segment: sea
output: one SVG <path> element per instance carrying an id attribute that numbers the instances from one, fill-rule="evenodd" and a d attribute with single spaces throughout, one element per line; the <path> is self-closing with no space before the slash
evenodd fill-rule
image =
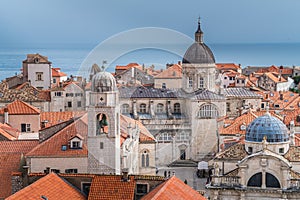
<path id="1" fill-rule="evenodd" d="M 52 63 L 52 67 L 56 67 L 59 68 L 69 76 L 81 76 L 82 70 L 84 68 L 89 68 L 87 66 L 83 66 L 84 61 L 93 53 L 93 51 L 98 46 L 95 44 L 54 44 L 56 45 L 38 44 L 40 45 L 12 46 L 0 46 L 0 80 L 4 80 L 4 79 L 21 73 L 22 61 L 26 59 L 26 54 L 31 54 L 38 53 L 47 57 Z M 211 49 L 215 57 L 217 63 L 232 63 L 241 64 L 242 68 L 249 66 L 269 66 L 273 65 L 280 66 L 300 66 L 300 43 L 265 43 L 252 44 L 207 44 Z M 113 72 L 116 65 L 125 65 L 133 62 L 146 65 L 147 66 L 154 65 L 156 69 L 165 68 L 166 64 L 175 63 L 181 60 L 183 55 L 179 55 L 169 51 L 152 48 L 141 48 L 139 49 L 134 49 L 118 56 L 113 60 L 109 61 L 102 58 L 103 62 L 99 59 L 97 64 L 105 66 L 107 70 Z M 184 52 L 188 47 L 183 45 L 179 45 L 176 47 L 180 49 Z M 106 51 L 114 52 L 118 52 L 117 46 Z"/>

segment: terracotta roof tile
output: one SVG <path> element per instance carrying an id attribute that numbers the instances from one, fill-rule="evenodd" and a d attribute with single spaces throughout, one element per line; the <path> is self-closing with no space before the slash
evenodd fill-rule
<path id="1" fill-rule="evenodd" d="M 244 147 L 244 144 L 240 143 L 238 143 L 230 147 L 224 151 L 217 154 L 214 159 L 219 160 L 240 160 L 246 156 L 248 155 Z"/>
<path id="2" fill-rule="evenodd" d="M 7 200 L 31 200 L 42 199 L 42 195 L 43 196 L 50 200 L 53 199 L 63 199 L 82 200 L 86 200 L 87 198 L 81 193 L 76 189 L 73 187 L 65 180 L 54 173 L 51 173 L 46 176 L 41 178 L 35 182 L 7 198 Z"/>
<path id="3" fill-rule="evenodd" d="M 162 183 L 142 198 L 142 200 L 170 200 L 174 199 L 179 200 L 194 199 L 201 200 L 205 200 L 206 198 L 204 197 L 196 191 L 176 177 L 177 176 L 172 176 L 171 178 Z"/>
<path id="4" fill-rule="evenodd" d="M 264 101 L 268 101 L 270 102 L 269 105 L 270 109 L 276 109 L 274 110 L 283 109 L 288 109 L 292 108 L 289 106 L 298 107 L 298 103 L 300 100 L 299 95 L 296 93 L 295 93 L 288 91 L 279 92 L 273 91 L 265 91 L 263 92 L 255 92 L 257 93 L 261 95 L 262 95 Z M 282 101 L 280 98 L 281 94 L 282 96 Z M 276 104 L 276 108 L 275 106 Z"/>
<path id="5" fill-rule="evenodd" d="M 60 68 L 52 68 L 52 77 L 63 77 L 68 75 L 60 71 Z"/>
<path id="6" fill-rule="evenodd" d="M 241 69 L 240 65 L 239 65 L 232 63 L 216 63 L 216 68 L 220 70 L 225 70 L 232 69 L 236 71 L 236 70 Z"/>
<path id="7" fill-rule="evenodd" d="M 71 157 L 75 156 L 82 157 L 87 157 L 88 152 L 86 143 L 87 137 L 88 128 L 87 125 L 87 114 L 86 114 L 79 119 L 78 119 L 74 122 L 63 129 L 42 143 L 37 146 L 25 156 L 34 157 Z M 84 138 L 83 145 L 81 149 L 70 149 L 68 145 L 69 140 L 74 136 L 77 134 L 81 135 L 80 136 Z M 67 150 L 62 150 L 62 149 L 63 144 L 67 146 Z"/>
<path id="8" fill-rule="evenodd" d="M 38 144 L 38 143 L 37 139 L 36 141 L 0 141 L 0 178 L 1 176 L 0 183 L 1 187 L 0 188 L 0 199 L 8 197 L 11 193 L 12 189 L 11 188 L 11 176 L 12 172 L 16 172 L 19 171 L 21 159 L 24 157 L 22 155 L 28 152 L 29 151 Z"/>
<path id="9" fill-rule="evenodd" d="M 66 111 L 62 112 L 41 112 L 40 119 L 41 122 L 43 122 L 47 121 L 47 123 L 45 123 L 45 128 L 56 125 L 65 121 L 83 116 L 86 112 L 87 111 Z"/>
<path id="10" fill-rule="evenodd" d="M 134 195 L 135 187 L 136 184 L 133 176 L 129 176 L 129 181 L 127 182 L 122 181 L 122 176 L 110 175 L 99 175 L 94 177 L 91 185 L 89 194 L 88 199 L 91 200 L 114 200 L 119 199 L 126 200 L 130 200 L 134 199 Z"/>
<path id="11" fill-rule="evenodd" d="M 133 127 L 136 123 L 140 130 L 140 136 L 139 141 L 142 142 L 154 142 L 155 140 L 154 136 L 150 133 L 146 127 L 139 121 L 133 119 L 124 115 L 120 115 L 121 126 L 120 128 L 123 133 L 127 134 L 127 128 L 130 123 Z M 125 138 L 125 135 L 124 136 Z"/>
<path id="12" fill-rule="evenodd" d="M 12 115 L 20 115 L 18 114 L 25 115 L 38 115 L 40 112 L 40 110 L 24 102 L 19 100 L 15 100 L 15 101 L 11 103 L 6 106 L 8 110 L 8 113 Z M 6 108 L 2 108 L 1 110 L 0 108 L 0 114 L 4 114 L 4 109 Z"/>
<path id="13" fill-rule="evenodd" d="M 182 67 L 179 65 L 177 64 L 175 64 L 173 65 L 160 73 L 159 74 L 154 77 L 156 78 L 182 78 Z"/>

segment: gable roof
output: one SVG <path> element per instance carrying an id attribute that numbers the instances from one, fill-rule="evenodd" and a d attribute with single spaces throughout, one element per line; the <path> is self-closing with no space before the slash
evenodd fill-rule
<path id="1" fill-rule="evenodd" d="M 10 125 L 6 124 L 0 123 L 0 133 L 1 135 L 9 140 L 13 140 L 17 139 L 20 133 L 18 129 L 12 128 Z"/>
<path id="2" fill-rule="evenodd" d="M 11 115 L 36 115 L 40 114 L 40 110 L 24 102 L 19 100 L 15 100 L 15 101 L 7 105 L 6 108 L 8 109 L 8 113 Z M 0 109 L 0 114 L 4 114 L 4 112 L 5 108 L 1 108 L 3 109 Z"/>
<path id="3" fill-rule="evenodd" d="M 65 180 L 54 173 L 51 173 L 46 176 L 41 178 L 23 189 L 19 191 L 7 198 L 7 200 L 23 200 L 21 199 L 27 200 L 31 200 L 42 199 L 42 195 L 43 196 L 50 200 L 53 199 L 63 199 L 82 200 L 86 200 L 87 198 L 81 193 L 76 189 L 73 187 Z"/>
<path id="4" fill-rule="evenodd" d="M 126 139 L 127 133 L 127 128 L 130 123 L 131 125 L 132 126 L 137 125 L 140 131 L 139 140 L 141 142 L 154 142 L 155 140 L 154 136 L 149 132 L 149 131 L 141 122 L 131 118 L 124 115 L 120 115 L 120 122 L 121 120 L 120 126 L 121 132 L 124 136 L 125 138 L 123 139 Z M 122 143 L 122 138 L 121 140 L 121 145 Z"/>
<path id="5" fill-rule="evenodd" d="M 52 68 L 52 77 L 64 77 L 68 75 L 60 71 L 60 68 Z"/>
<path id="6" fill-rule="evenodd" d="M 162 79 L 169 78 L 182 78 L 182 67 L 180 65 L 176 64 L 173 65 L 160 73 L 159 74 L 154 77 L 156 78 Z"/>
<path id="7" fill-rule="evenodd" d="M 46 121 L 48 123 L 45 123 L 45 128 L 56 125 L 65 121 L 69 121 L 68 120 L 83 116 L 86 112 L 87 111 L 66 111 L 62 112 L 41 112 L 40 119 L 41 122 L 45 122 Z"/>
<path id="8" fill-rule="evenodd" d="M 84 139 L 86 141 L 87 139 L 87 134 L 88 130 L 87 123 L 87 114 L 85 114 L 85 115 L 75 121 L 42 143 L 41 143 L 29 152 L 26 156 L 31 157 L 75 157 L 73 156 L 82 157 L 87 157 L 88 153 L 86 142 L 83 142 L 85 144 L 83 144 L 81 149 L 71 149 L 67 148 L 67 150 L 62 150 L 62 146 L 65 145 L 68 147 L 68 143 L 71 138 L 77 134 L 81 135 Z"/>
<path id="9" fill-rule="evenodd" d="M 38 58 L 39 60 L 38 64 L 39 63 L 43 63 L 50 64 L 52 63 L 48 61 L 48 57 L 47 56 L 43 56 L 37 53 L 35 54 L 27 54 L 27 59 L 22 62 L 25 63 L 35 63 L 35 58 Z"/>
<path id="10" fill-rule="evenodd" d="M 171 199 L 182 200 L 190 199 L 199 200 L 206 200 L 206 198 L 204 197 L 196 191 L 176 177 L 177 176 L 172 176 L 171 178 L 162 183 L 142 198 L 142 200 L 173 200 Z"/>
<path id="11" fill-rule="evenodd" d="M 88 198 L 90 200 L 114 200 L 118 199 L 127 200 L 133 200 L 134 198 L 135 184 L 136 186 L 135 181 L 133 176 L 129 176 L 129 181 L 126 182 L 122 180 L 122 176 L 112 175 L 98 175 L 94 177 L 92 181 Z"/>
<path id="12" fill-rule="evenodd" d="M 0 141 L 0 178 L 1 176 L 0 183 L 1 187 L 0 188 L 0 199 L 8 197 L 11 193 L 12 190 L 11 177 L 12 172 L 16 172 L 19 171 L 20 167 L 21 161 L 24 157 L 23 158 L 23 154 L 25 154 L 38 144 L 38 140 L 27 141 L 24 140 L 20 141 L 17 140 L 13 141 Z"/>

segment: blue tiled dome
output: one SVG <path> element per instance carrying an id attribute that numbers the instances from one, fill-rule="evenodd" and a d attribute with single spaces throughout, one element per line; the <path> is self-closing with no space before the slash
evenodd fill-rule
<path id="1" fill-rule="evenodd" d="M 257 118 L 250 123 L 246 130 L 246 141 L 255 142 L 261 142 L 266 135 L 267 139 L 267 142 L 273 143 L 278 142 L 285 142 L 289 140 L 289 136 L 287 127 L 286 126 L 282 121 L 275 117 L 273 117 L 268 113 L 266 113 L 266 114 L 262 116 Z"/>

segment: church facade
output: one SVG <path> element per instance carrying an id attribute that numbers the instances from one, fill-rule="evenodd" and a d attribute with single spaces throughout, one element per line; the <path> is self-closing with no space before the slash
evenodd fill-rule
<path id="1" fill-rule="evenodd" d="M 197 29 L 195 33 L 195 41 L 187 50 L 182 61 L 182 84 L 180 89 L 157 88 L 143 87 L 119 87 L 120 95 L 120 105 L 121 113 L 134 119 L 141 121 L 157 140 L 156 149 L 156 158 L 157 166 L 167 166 L 175 164 L 179 162 L 181 166 L 193 162 L 195 167 L 199 161 L 208 160 L 218 151 L 217 136 L 217 130 L 220 125 L 217 119 L 226 115 L 225 110 L 226 105 L 224 96 L 217 93 L 219 92 L 216 84 L 217 74 L 215 60 L 213 53 L 203 41 L 203 33 L 201 29 L 199 20 Z"/>

